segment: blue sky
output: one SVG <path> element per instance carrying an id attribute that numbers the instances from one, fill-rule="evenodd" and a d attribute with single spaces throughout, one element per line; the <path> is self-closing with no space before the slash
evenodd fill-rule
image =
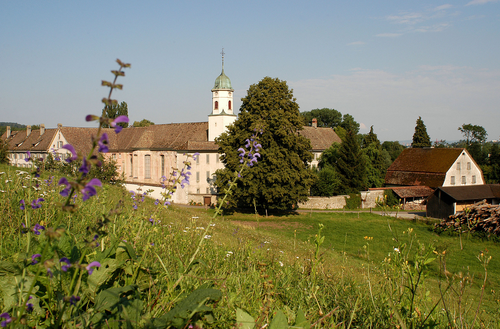
<path id="1" fill-rule="evenodd" d="M 239 106 L 249 87 L 267 76 L 287 81 L 302 111 L 326 107 L 350 114 L 361 124 L 361 132 L 366 133 L 372 124 L 380 140 L 411 140 L 417 118 L 421 116 L 432 140 L 457 140 L 461 138 L 458 127 L 465 123 L 484 126 L 488 133 L 488 139 L 500 139 L 500 0 L 430 1 L 265 1 L 4 1 L 0 2 L 0 121 L 27 124 L 44 124 L 49 128 L 61 123 L 66 126 L 88 126 L 84 119 L 86 114 L 99 114 L 107 90 L 99 85 L 102 79 L 111 81 L 116 57 L 133 65 L 122 80 L 124 89 L 115 93 L 114 98 L 128 103 L 130 120 L 137 122 L 145 118 L 156 123 L 206 121 L 211 111 L 211 88 L 221 69 L 221 48 L 225 51 L 225 73 L 230 77 L 235 93 L 235 109 Z"/>

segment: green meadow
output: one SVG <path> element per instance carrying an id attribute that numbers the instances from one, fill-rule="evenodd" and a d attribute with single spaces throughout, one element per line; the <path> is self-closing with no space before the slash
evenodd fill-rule
<path id="1" fill-rule="evenodd" d="M 155 205 L 155 200 L 128 192 L 120 186 L 102 185 L 96 195 L 83 202 L 81 195 L 76 195 L 74 211 L 63 211 L 64 198 L 58 194 L 64 188 L 58 185 L 59 178 L 43 173 L 38 179 L 29 171 L 0 165 L 0 310 L 14 319 L 5 326 L 17 327 L 63 328 L 190 328 L 417 328 L 430 327 L 445 328 L 498 327 L 499 304 L 500 256 L 498 243 L 489 237 L 433 231 L 433 220 L 407 220 L 367 213 L 313 212 L 263 216 L 239 212 L 216 216 L 213 209 Z M 43 197 L 40 208 L 32 207 L 32 201 Z M 99 267 L 87 269 L 92 262 L 99 262 Z M 64 268 L 62 259 L 68 259 L 69 268 Z M 25 200 L 25 210 L 21 209 L 21 200 Z M 35 224 L 45 227 L 37 230 Z"/>

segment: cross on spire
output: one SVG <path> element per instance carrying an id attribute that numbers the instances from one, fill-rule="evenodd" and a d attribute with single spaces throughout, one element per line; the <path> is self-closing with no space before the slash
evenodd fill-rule
<path id="1" fill-rule="evenodd" d="M 222 59 L 222 69 L 224 69 L 224 54 L 225 56 L 224 48 L 222 48 L 222 53 L 221 51 Z"/>

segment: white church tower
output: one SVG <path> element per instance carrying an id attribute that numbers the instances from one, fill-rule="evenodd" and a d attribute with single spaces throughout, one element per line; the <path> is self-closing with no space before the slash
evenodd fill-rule
<path id="1" fill-rule="evenodd" d="M 212 90 L 212 112 L 209 116 L 209 123 L 208 140 L 212 141 L 227 129 L 225 128 L 234 122 L 237 116 L 233 112 L 233 91 L 230 79 L 224 74 L 224 52 L 222 49 L 222 73 L 216 78 L 214 86 Z"/>

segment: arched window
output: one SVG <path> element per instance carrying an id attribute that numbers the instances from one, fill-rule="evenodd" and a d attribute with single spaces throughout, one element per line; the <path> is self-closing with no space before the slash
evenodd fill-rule
<path id="1" fill-rule="evenodd" d="M 229 99 L 228 104 L 228 109 L 231 110 L 232 109 L 231 105 L 231 101 Z"/>
<path id="2" fill-rule="evenodd" d="M 215 101 L 215 109 L 218 109 L 218 101 Z"/>

